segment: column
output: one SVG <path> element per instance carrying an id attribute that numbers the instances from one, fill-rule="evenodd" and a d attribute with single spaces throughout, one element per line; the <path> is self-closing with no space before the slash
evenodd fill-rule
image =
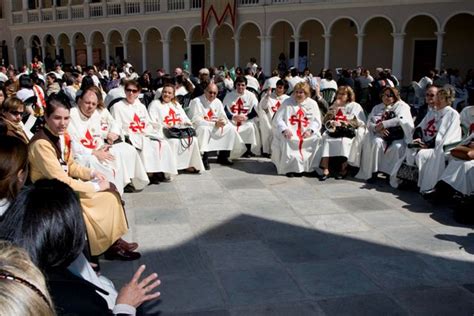
<path id="1" fill-rule="evenodd" d="M 75 44 L 69 44 L 70 48 L 71 60 L 71 64 L 74 66 L 76 66 L 76 59 Z"/>
<path id="2" fill-rule="evenodd" d="M 29 45 L 26 49 L 26 62 L 28 66 L 32 61 L 33 58 L 32 53 L 32 47 L 30 46 Z"/>
<path id="3" fill-rule="evenodd" d="M 189 39 L 186 39 L 186 48 L 188 64 L 189 68 L 188 70 L 191 75 L 192 71 L 192 48 L 191 46 L 192 42 L 191 38 L 187 38 Z"/>
<path id="4" fill-rule="evenodd" d="M 330 52 L 331 38 L 332 34 L 328 33 L 322 35 L 325 40 L 324 57 L 324 68 L 327 69 L 329 68 L 330 62 Z"/>
<path id="5" fill-rule="evenodd" d="M 213 67 L 215 66 L 215 38 L 213 37 L 209 38 L 208 38 L 210 45 L 210 66 Z"/>
<path id="6" fill-rule="evenodd" d="M 436 56 L 435 68 L 439 70 L 441 70 L 442 64 L 442 58 L 443 44 L 445 32 L 436 32 L 434 33 L 437 37 L 437 41 Z"/>
<path id="7" fill-rule="evenodd" d="M 263 72 L 264 70 L 265 75 L 269 76 L 271 74 L 272 70 L 272 36 L 265 36 L 263 40 L 264 42 L 264 50 L 265 54 L 264 65 Z"/>
<path id="8" fill-rule="evenodd" d="M 103 43 L 105 47 L 105 56 L 106 54 L 105 59 L 106 65 L 109 66 L 110 64 L 110 42 L 105 42 Z"/>
<path id="9" fill-rule="evenodd" d="M 16 49 L 15 45 L 12 45 L 13 59 L 13 63 L 15 67 L 15 68 L 19 69 L 18 60 L 17 51 L 17 47 Z"/>
<path id="10" fill-rule="evenodd" d="M 125 40 L 121 42 L 123 47 L 123 59 L 128 61 L 128 56 L 127 41 L 126 42 Z"/>
<path id="11" fill-rule="evenodd" d="M 298 36 L 293 35 L 292 37 L 294 40 L 294 61 L 293 65 L 298 71 L 299 69 L 299 41 L 300 37 Z"/>
<path id="12" fill-rule="evenodd" d="M 161 40 L 163 48 L 163 67 L 168 75 L 170 72 L 170 55 L 169 57 L 170 49 L 169 50 L 170 41 L 168 40 Z"/>
<path id="13" fill-rule="evenodd" d="M 142 45 L 142 72 L 146 70 L 147 68 L 147 41 L 145 40 L 141 40 L 143 41 L 140 41 Z"/>
<path id="14" fill-rule="evenodd" d="M 233 37 L 234 41 L 234 67 L 238 67 L 240 63 L 240 38 L 238 37 Z"/>
<path id="15" fill-rule="evenodd" d="M 85 43 L 87 52 L 87 66 L 93 65 L 93 55 L 92 44 L 90 43 Z"/>
<path id="16" fill-rule="evenodd" d="M 405 33 L 391 33 L 394 39 L 393 51 L 392 68 L 392 72 L 395 77 L 397 77 L 400 82 L 402 81 L 402 73 L 403 61 L 404 41 Z"/>
<path id="17" fill-rule="evenodd" d="M 362 66 L 363 64 L 363 52 L 364 38 L 366 34 L 363 34 L 359 33 L 354 35 L 358 38 L 357 55 L 357 66 Z"/>

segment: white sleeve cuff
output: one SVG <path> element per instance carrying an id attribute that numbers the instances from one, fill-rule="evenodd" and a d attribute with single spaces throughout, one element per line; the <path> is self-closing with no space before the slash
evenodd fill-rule
<path id="1" fill-rule="evenodd" d="M 136 315 L 136 310 L 133 306 L 126 304 L 117 304 L 113 309 L 113 313 L 114 315 L 121 314 L 132 315 Z"/>

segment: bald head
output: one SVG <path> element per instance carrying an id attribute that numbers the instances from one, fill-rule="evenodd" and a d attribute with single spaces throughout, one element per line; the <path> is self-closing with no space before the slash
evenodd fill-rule
<path id="1" fill-rule="evenodd" d="M 212 102 L 217 96 L 218 90 L 217 85 L 213 83 L 209 83 L 205 90 L 205 94 L 208 101 Z"/>

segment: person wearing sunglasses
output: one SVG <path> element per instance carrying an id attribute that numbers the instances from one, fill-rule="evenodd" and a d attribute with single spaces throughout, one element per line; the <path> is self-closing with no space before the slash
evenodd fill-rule
<path id="1" fill-rule="evenodd" d="M 396 168 L 397 164 L 404 156 L 407 145 L 411 141 L 414 125 L 410 110 L 410 106 L 400 99 L 398 90 L 393 87 L 385 87 L 382 91 L 381 95 L 382 103 L 375 106 L 372 110 L 368 117 L 367 125 L 368 133 L 363 143 L 360 169 L 356 177 L 371 182 L 375 181 L 379 172 L 383 173 L 390 176 L 391 181 L 396 181 Z"/>
<path id="2" fill-rule="evenodd" d="M 3 134 L 16 137 L 22 140 L 23 142 L 28 143 L 30 138 L 25 131 L 25 128 L 22 122 L 22 119 L 25 111 L 25 107 L 23 102 L 19 99 L 15 97 L 11 97 L 6 99 L 3 103 L 1 107 L 0 120 L 0 124 Z"/>
<path id="3" fill-rule="evenodd" d="M 417 109 L 415 115 L 414 113 L 415 119 L 414 125 L 417 126 L 419 125 L 426 115 L 426 114 L 434 109 L 436 101 L 436 96 L 438 91 L 438 87 L 433 85 L 429 86 L 428 85 L 425 94 L 425 101 L 423 105 Z"/>
<path id="4" fill-rule="evenodd" d="M 138 82 L 134 80 L 125 81 L 124 89 L 126 97 L 112 106 L 110 110 L 127 142 L 130 142 L 137 150 L 148 174 L 150 179 L 150 183 L 157 184 L 161 181 L 168 181 L 170 176 L 178 173 L 176 164 L 171 146 L 158 129 L 157 125 L 153 123 L 146 108 L 138 98 L 141 88 Z"/>

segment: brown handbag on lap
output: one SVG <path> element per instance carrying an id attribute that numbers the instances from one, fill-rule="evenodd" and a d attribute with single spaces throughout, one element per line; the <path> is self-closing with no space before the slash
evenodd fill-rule
<path id="1" fill-rule="evenodd" d="M 456 147 L 450 151 L 451 156 L 452 156 L 459 159 L 468 161 L 473 159 L 470 157 L 474 156 L 473 153 L 474 153 L 474 149 L 464 145 L 461 145 Z M 468 154 L 471 153 L 471 155 Z"/>

